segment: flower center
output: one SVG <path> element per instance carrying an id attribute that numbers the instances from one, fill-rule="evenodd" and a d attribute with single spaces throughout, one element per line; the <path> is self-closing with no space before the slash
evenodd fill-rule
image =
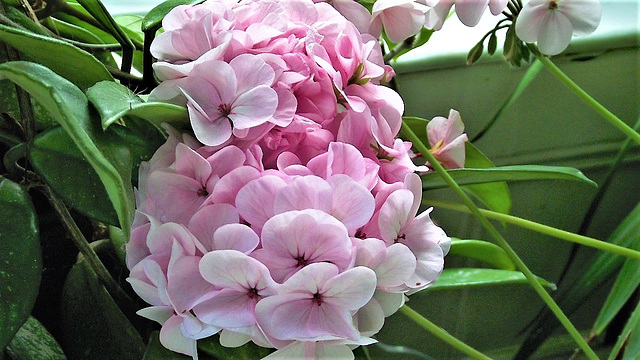
<path id="1" fill-rule="evenodd" d="M 255 298 L 259 296 L 258 291 L 254 286 L 252 289 L 251 287 L 247 293 L 247 296 L 251 299 Z"/>
<path id="2" fill-rule="evenodd" d="M 553 0 L 549 2 L 549 9 L 554 10 L 558 8 L 558 5 L 556 1 Z"/>
<path id="3" fill-rule="evenodd" d="M 322 296 L 318 293 L 315 293 L 313 296 L 313 301 L 319 306 L 321 306 L 323 302 Z"/>
<path id="4" fill-rule="evenodd" d="M 199 196 L 208 196 L 209 194 L 206 188 L 206 187 L 203 186 L 200 190 L 199 189 L 197 193 L 198 195 Z"/>
<path id="5" fill-rule="evenodd" d="M 308 263 L 306 259 L 302 256 L 300 256 L 296 258 L 293 259 L 297 261 L 297 266 L 299 267 L 303 267 L 307 265 Z"/>
<path id="6" fill-rule="evenodd" d="M 443 139 L 439 141 L 429 150 L 430 153 L 435 155 L 440 152 L 443 147 L 444 141 L 444 139 Z"/>
<path id="7" fill-rule="evenodd" d="M 220 104 L 218 107 L 218 109 L 222 115 L 223 116 L 228 118 L 228 117 L 231 112 L 231 106 L 228 104 Z"/>
<path id="8" fill-rule="evenodd" d="M 404 240 L 406 239 L 406 235 L 405 234 L 401 234 L 397 236 L 397 237 L 394 241 L 394 243 L 397 243 L 401 241 L 399 240 Z"/>

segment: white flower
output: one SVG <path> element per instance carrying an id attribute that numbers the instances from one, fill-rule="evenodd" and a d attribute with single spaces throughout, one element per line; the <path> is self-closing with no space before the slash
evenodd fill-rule
<path id="1" fill-rule="evenodd" d="M 422 0 L 431 8 L 426 15 L 427 19 L 425 24 L 429 29 L 439 30 L 454 4 L 457 15 L 461 22 L 467 26 L 472 27 L 477 25 L 488 6 L 494 16 L 501 13 L 507 5 L 508 0 Z"/>
<path id="2" fill-rule="evenodd" d="M 597 27 L 601 18 L 601 6 L 599 0 L 531 0 L 524 7 L 516 20 L 516 34 L 523 41 L 532 43 L 537 41 L 539 49 L 542 53 L 549 55 L 555 55 L 560 53 L 569 45 L 572 35 L 586 35 L 592 33 Z"/>

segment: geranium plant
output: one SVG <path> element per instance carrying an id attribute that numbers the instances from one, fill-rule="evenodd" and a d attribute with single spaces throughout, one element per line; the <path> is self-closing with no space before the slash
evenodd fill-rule
<path id="1" fill-rule="evenodd" d="M 408 307 L 415 293 L 482 285 L 529 284 L 546 305 L 515 356 L 525 359 L 539 347 L 559 322 L 588 359 L 599 358 L 590 346 L 628 302 L 635 309 L 608 353 L 628 359 L 640 356 L 640 312 L 632 295 L 637 286 L 640 207 L 631 212 L 607 242 L 510 216 L 487 201 L 488 197 L 511 199 L 505 181 L 558 179 L 597 185 L 578 170 L 565 167 L 526 165 L 496 167 L 472 144 L 458 110 L 428 120 L 407 115 L 392 65 L 399 56 L 426 43 L 453 13 L 467 26 L 475 26 L 486 11 L 502 18 L 469 52 L 469 65 L 481 58 L 487 38 L 489 55 L 497 51 L 497 31 L 506 30 L 502 52 L 509 66 L 531 66 L 528 74 L 504 107 L 509 106 L 543 65 L 628 138 L 618 158 L 640 135 L 571 81 L 549 58 L 567 48 L 572 36 L 593 33 L 601 18 L 598 0 L 474 0 L 378 1 L 244 0 L 168 0 L 142 16 L 112 16 L 99 0 L 6 1 L 0 5 L 0 32 L 5 58 L 0 66 L 4 100 L 0 128 L 3 163 L 0 184 L 0 344 L 9 359 L 166 359 L 170 358 L 267 359 L 368 359 L 388 316 L 402 317 L 427 331 L 414 336 L 436 337 L 473 359 L 489 358 Z M 555 285 L 533 274 L 490 219 L 494 218 L 601 251 L 590 269 L 577 284 L 562 284 L 554 301 Z M 601 281 L 619 271 L 619 277 L 591 333 L 585 339 L 567 316 Z M 472 213 L 488 233 L 487 239 L 459 240 L 437 224 L 439 207 Z M 448 252 L 478 261 L 487 267 L 451 268 L 445 265 Z M 450 188 L 462 204 L 435 201 L 422 196 L 437 188 Z M 399 348 L 404 357 L 417 352 Z"/>

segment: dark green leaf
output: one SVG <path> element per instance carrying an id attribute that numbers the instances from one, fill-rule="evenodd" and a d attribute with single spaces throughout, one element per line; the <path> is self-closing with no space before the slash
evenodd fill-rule
<path id="1" fill-rule="evenodd" d="M 175 127 L 179 128 L 189 123 L 188 114 L 185 108 L 177 105 L 165 103 L 152 102 L 146 103 L 127 88 L 125 86 L 112 82 L 105 81 L 97 84 L 87 90 L 87 97 L 92 104 L 97 108 L 102 120 L 102 126 L 104 129 L 124 116 L 136 116 L 144 119 L 152 123 L 158 127 L 161 123 L 166 122 L 171 124 Z"/>
<path id="2" fill-rule="evenodd" d="M 204 0 L 168 0 L 158 5 L 149 11 L 142 21 L 142 31 L 156 30 L 160 28 L 162 20 L 174 7 L 181 5 L 185 5 L 196 4 L 201 2 Z"/>
<path id="3" fill-rule="evenodd" d="M 561 286 L 556 296 L 556 301 L 568 316 L 572 313 L 621 267 L 625 259 L 622 255 L 603 251 L 598 253 L 591 264 L 586 266 L 581 277 L 572 283 Z M 538 316 L 515 359 L 526 359 L 543 343 L 546 338 L 559 324 L 554 315 L 548 312 Z M 610 236 L 607 242 L 625 247 L 631 247 L 640 242 L 640 204 L 638 204 L 631 213 L 627 216 Z"/>
<path id="4" fill-rule="evenodd" d="M 429 145 L 426 129 L 426 127 L 429 122 L 430 121 L 419 117 L 405 116 L 403 118 L 403 122 L 407 124 L 417 137 L 424 141 L 425 145 Z"/>
<path id="5" fill-rule="evenodd" d="M 102 64 L 90 54 L 63 41 L 5 26 L 0 24 L 0 39 L 14 47 L 34 60 L 44 65 L 82 89 L 85 89 L 100 81 L 107 80 L 113 80 L 113 78 L 103 64 Z"/>
<path id="6" fill-rule="evenodd" d="M 501 181 L 550 180 L 564 180 L 581 181 L 592 186 L 598 187 L 596 183 L 589 179 L 581 172 L 575 168 L 551 166 L 529 165 L 513 165 L 482 169 L 467 168 L 459 169 L 452 169 L 447 171 L 459 185 L 464 185 L 486 183 Z M 437 173 L 429 173 L 422 176 L 424 189 L 444 188 L 448 186 Z"/>
<path id="7" fill-rule="evenodd" d="M 431 291 L 459 289 L 470 287 L 477 287 L 520 284 L 525 285 L 530 284 L 522 272 L 516 271 L 493 269 L 471 268 L 457 268 L 455 269 L 445 269 L 437 282 L 424 290 Z M 538 279 L 542 285 L 550 289 L 555 290 L 555 285 L 539 277 Z"/>
<path id="8" fill-rule="evenodd" d="M 488 45 L 488 53 L 489 55 L 493 55 L 495 53 L 497 46 L 497 36 L 495 32 L 492 32 L 489 38 Z"/>
<path id="9" fill-rule="evenodd" d="M 640 336 L 637 334 L 640 333 L 640 303 L 639 303 L 625 325 L 625 326 L 620 334 L 616 343 L 612 349 L 608 358 L 608 360 L 620 359 L 619 354 L 624 351 L 624 355 L 621 360 L 637 360 L 640 355 Z"/>
<path id="10" fill-rule="evenodd" d="M 139 15 L 122 15 L 114 17 L 114 19 L 127 34 L 131 39 L 140 42 L 144 42 L 144 35 L 141 28 L 143 17 Z"/>
<path id="11" fill-rule="evenodd" d="M 95 26 L 68 14 L 64 13 L 57 13 L 53 15 L 59 19 L 67 23 L 72 24 L 88 31 L 99 38 L 102 43 L 109 44 L 114 44 L 118 43 L 115 38 L 105 31 Z M 79 4 L 69 3 L 68 4 L 73 7 L 77 10 L 86 13 L 90 18 L 90 15 Z"/>
<path id="12" fill-rule="evenodd" d="M 466 191 L 471 194 L 483 203 L 491 210 L 502 213 L 509 214 L 512 204 L 510 192 L 506 182 L 502 181 L 483 184 L 469 185 L 461 187 Z M 481 169 L 494 167 L 493 163 L 481 152 L 476 147 L 467 141 L 465 144 L 465 167 Z"/>
<path id="13" fill-rule="evenodd" d="M 114 208 L 98 175 L 63 128 L 57 127 L 37 136 L 30 150 L 30 160 L 36 170 L 65 202 L 78 211 L 97 220 L 109 224 L 118 225 L 118 218 Z"/>
<path id="14" fill-rule="evenodd" d="M 57 75 L 50 70 L 38 64 L 20 61 L 7 63 L 0 65 L 0 78 L 7 78 L 22 87 L 41 103 L 63 127 L 98 174 L 105 187 L 111 201 L 118 214 L 119 224 L 127 234 L 133 217 L 134 200 L 130 181 L 131 161 L 128 149 L 113 142 L 111 137 L 100 128 L 99 122 L 92 118 L 87 100 L 82 91 L 63 78 Z"/>
<path id="15" fill-rule="evenodd" d="M 66 357 L 59 344 L 41 323 L 31 316 L 28 319 L 18 331 L 13 339 L 7 348 L 7 352 L 12 360 L 65 360 Z"/>
<path id="16" fill-rule="evenodd" d="M 0 349 L 4 349 L 27 319 L 35 302 L 38 292 L 42 269 L 42 264 L 36 215 L 32 202 L 27 192 L 22 186 L 0 176 Z"/>
<path id="17" fill-rule="evenodd" d="M 34 33 L 48 37 L 49 36 L 45 28 L 35 22 L 23 12 L 14 7 L 9 6 L 5 6 L 6 16 L 18 25 L 22 26 L 25 29 Z"/>
<path id="18" fill-rule="evenodd" d="M 270 354 L 274 350 L 262 347 L 256 345 L 251 342 L 236 348 L 230 348 L 221 346 L 219 342 L 219 335 L 215 335 L 198 341 L 198 349 L 203 352 L 219 359 L 232 360 L 249 360 L 260 359 Z"/>
<path id="19" fill-rule="evenodd" d="M 517 269 L 504 250 L 495 244 L 486 241 L 474 240 L 464 240 L 453 238 L 449 255 L 459 256 L 469 258 L 483 262 L 498 269 L 509 270 L 513 270 Z"/>
<path id="20" fill-rule="evenodd" d="M 140 360 L 145 352 L 145 347 L 138 333 L 101 284 L 94 273 L 84 260 L 80 260 L 71 270 L 63 286 L 60 312 L 61 316 L 62 343 L 70 359 L 114 360 Z"/>

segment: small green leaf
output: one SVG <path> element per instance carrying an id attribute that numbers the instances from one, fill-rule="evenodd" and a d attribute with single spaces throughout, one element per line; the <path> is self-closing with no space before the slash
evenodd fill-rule
<path id="1" fill-rule="evenodd" d="M 87 100 L 82 91 L 66 80 L 43 66 L 33 63 L 19 61 L 0 64 L 0 79 L 7 78 L 20 86 L 41 103 L 63 127 L 98 174 L 118 215 L 120 225 L 125 233 L 129 233 L 129 228 L 133 218 L 134 205 L 133 192 L 130 181 L 131 167 L 130 153 L 128 149 L 114 142 L 111 136 L 100 129 L 99 122 L 92 118 Z"/>
<path id="2" fill-rule="evenodd" d="M 133 49 L 135 47 L 126 33 L 118 24 L 109 13 L 100 0 L 75 0 L 108 31 L 107 32 L 115 38 L 117 42 L 121 44 L 125 48 Z"/>
<path id="3" fill-rule="evenodd" d="M 502 285 L 512 285 L 517 284 L 526 285 L 530 284 L 522 272 L 516 271 L 493 269 L 469 268 L 457 268 L 455 269 L 445 269 L 436 283 L 424 290 L 427 291 L 450 290 L 471 287 L 497 286 Z M 541 278 L 537 278 L 543 286 L 555 291 L 555 285 Z"/>
<path id="4" fill-rule="evenodd" d="M 513 270 L 517 269 L 504 250 L 495 244 L 486 241 L 474 240 L 464 240 L 452 238 L 451 248 L 449 252 L 449 255 L 459 256 L 481 261 L 498 269 L 509 270 Z"/>
<path id="5" fill-rule="evenodd" d="M 140 42 L 144 42 L 144 35 L 141 29 L 141 25 L 143 17 L 139 15 L 121 15 L 113 18 L 127 34 L 131 39 Z"/>
<path id="6" fill-rule="evenodd" d="M 0 349 L 4 349 L 30 315 L 38 293 L 42 270 L 41 252 L 38 233 L 38 227 L 35 210 L 28 193 L 24 187 L 0 176 Z"/>
<path id="7" fill-rule="evenodd" d="M 69 136 L 61 127 L 56 127 L 41 134 L 35 138 L 33 146 L 30 150 L 30 160 L 35 169 L 64 201 L 78 211 L 97 220 L 109 224 L 118 225 L 118 218 L 114 208 L 98 175 L 88 162 Z"/>
<path id="8" fill-rule="evenodd" d="M 12 360 L 65 360 L 66 357 L 59 344 L 41 323 L 31 316 L 28 319 L 18 331 L 13 339 L 7 347 L 7 352 Z"/>
<path id="9" fill-rule="evenodd" d="M 90 54 L 63 41 L 13 28 L 0 24 L 0 39 L 28 56 L 32 59 L 46 66 L 61 76 L 67 79 L 80 88 L 85 89 L 100 81 L 107 80 L 114 80 L 103 64 Z"/>
<path id="10" fill-rule="evenodd" d="M 637 320 L 636 325 L 635 323 L 635 328 L 632 329 L 627 342 L 625 351 L 622 360 L 636 360 L 640 358 L 640 320 Z"/>
<path id="11" fill-rule="evenodd" d="M 506 166 L 482 169 L 467 168 L 457 169 L 452 169 L 447 171 L 459 185 L 465 185 L 487 183 L 502 181 L 548 180 L 565 180 L 580 181 L 595 187 L 597 187 L 596 183 L 589 179 L 581 172 L 575 168 L 551 166 L 529 165 L 515 165 L 511 166 Z M 437 173 L 429 173 L 422 176 L 423 180 L 423 189 L 429 189 L 444 188 L 448 186 Z"/>
<path id="12" fill-rule="evenodd" d="M 145 347 L 141 337 L 107 292 L 85 260 L 80 260 L 70 271 L 63 287 L 60 309 L 61 318 L 60 323 L 62 331 L 62 342 L 70 359 L 115 360 L 140 360 L 145 352 Z"/>
<path id="13" fill-rule="evenodd" d="M 104 43 L 102 39 L 90 31 L 77 25 L 69 23 L 65 21 L 54 18 L 52 18 L 54 24 L 59 34 L 65 38 L 86 43 L 91 44 L 102 44 Z"/>
<path id="14" fill-rule="evenodd" d="M 495 32 L 496 31 L 492 32 L 489 38 L 488 45 L 488 53 L 489 55 L 493 55 L 495 53 L 497 46 L 497 36 Z"/>
<path id="15" fill-rule="evenodd" d="M 462 188 L 488 207 L 491 210 L 506 214 L 510 212 L 512 203 L 509 188 L 505 181 L 463 186 Z M 490 168 L 494 167 L 493 163 L 479 150 L 469 142 L 465 142 L 465 167 L 480 169 Z"/>
<path id="16" fill-rule="evenodd" d="M 83 29 L 91 33 L 100 39 L 102 43 L 109 44 L 114 44 L 118 43 L 115 38 L 105 31 L 93 25 L 65 13 L 54 13 L 55 18 Z M 78 4 L 69 2 L 68 4 L 75 9 L 84 13 L 90 17 L 90 14 L 83 8 Z"/>
<path id="17" fill-rule="evenodd" d="M 161 27 L 161 23 L 164 17 L 175 7 L 181 5 L 188 5 L 200 3 L 204 0 L 168 0 L 158 5 L 149 11 L 142 21 L 142 32 L 157 30 Z"/>
<path id="18" fill-rule="evenodd" d="M 274 350 L 262 347 L 256 345 L 251 342 L 236 348 L 231 348 L 223 347 L 219 342 L 219 335 L 215 335 L 198 341 L 198 349 L 203 352 L 219 359 L 232 360 L 249 360 L 260 359 L 270 354 Z"/>
<path id="19" fill-rule="evenodd" d="M 35 22 L 23 12 L 14 7 L 10 6 L 5 6 L 6 16 L 14 22 L 29 31 L 43 36 L 49 37 L 49 35 L 46 31 L 46 29 L 39 24 Z"/>
<path id="20" fill-rule="evenodd" d="M 87 90 L 86 96 L 89 100 L 96 108 L 101 116 L 103 129 L 125 116 L 136 116 L 144 119 L 159 127 L 161 123 L 167 122 L 177 128 L 183 127 L 189 123 L 187 110 L 183 107 L 173 104 L 154 102 L 145 103 L 125 86 L 112 82 L 105 81 L 97 84 Z"/>

